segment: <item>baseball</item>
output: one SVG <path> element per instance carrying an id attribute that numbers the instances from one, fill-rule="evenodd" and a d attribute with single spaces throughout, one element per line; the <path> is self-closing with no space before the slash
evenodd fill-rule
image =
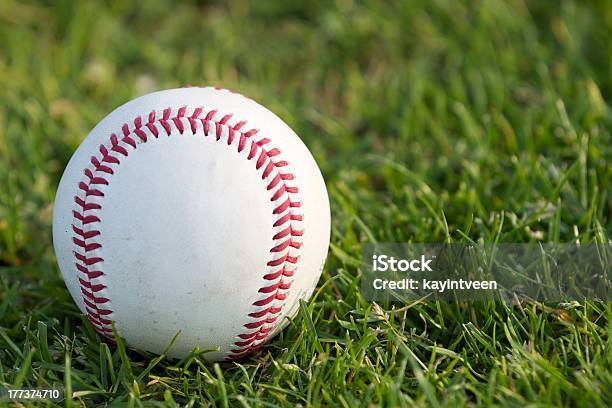
<path id="1" fill-rule="evenodd" d="M 76 304 L 102 336 L 114 340 L 113 326 L 129 347 L 160 354 L 168 348 L 174 336 L 180 333 L 168 354 L 173 357 L 185 357 L 195 348 L 210 351 L 203 355 L 208 360 L 238 359 L 258 349 L 281 330 L 297 312 L 300 299 L 309 299 L 318 281 L 328 250 L 330 227 L 330 207 L 325 184 L 317 164 L 299 137 L 276 115 L 250 99 L 224 89 L 192 87 L 155 92 L 130 101 L 106 116 L 87 136 L 68 163 L 56 193 L 53 220 L 54 247 L 61 273 Z"/>

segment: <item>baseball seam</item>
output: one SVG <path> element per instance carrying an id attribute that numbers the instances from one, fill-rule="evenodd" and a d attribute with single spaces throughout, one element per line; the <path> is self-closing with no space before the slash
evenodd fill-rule
<path id="1" fill-rule="evenodd" d="M 113 340 L 111 299 L 105 293 L 102 248 L 100 211 L 103 203 L 104 191 L 108 187 L 115 168 L 141 144 L 173 133 L 173 128 L 182 135 L 189 128 L 194 136 L 202 128 L 205 137 L 214 136 L 215 140 L 237 148 L 237 152 L 245 154 L 247 160 L 254 162 L 256 170 L 261 172 L 261 177 L 273 203 L 274 246 L 269 250 L 271 259 L 267 263 L 267 272 L 263 277 L 264 282 L 258 291 L 262 297 L 251 304 L 253 311 L 247 315 L 243 332 L 237 334 L 228 358 L 237 359 L 262 347 L 279 322 L 279 317 L 296 271 L 301 245 L 303 215 L 294 176 L 287 161 L 281 159 L 282 153 L 278 147 L 271 146 L 271 139 L 260 136 L 258 129 L 243 130 L 246 120 L 234 121 L 231 113 L 222 115 L 215 109 L 207 111 L 198 106 L 187 116 L 187 106 L 182 106 L 172 115 L 173 109 L 169 107 L 163 110 L 150 112 L 145 121 L 141 115 L 134 118 L 132 126 L 125 122 L 121 128 L 121 135 L 112 134 L 106 144 L 100 144 L 98 153 L 90 157 L 90 163 L 83 171 L 84 177 L 78 184 L 78 192 L 74 198 L 73 221 L 72 225 L 75 263 L 78 278 L 87 317 L 97 331 L 106 338 Z"/>

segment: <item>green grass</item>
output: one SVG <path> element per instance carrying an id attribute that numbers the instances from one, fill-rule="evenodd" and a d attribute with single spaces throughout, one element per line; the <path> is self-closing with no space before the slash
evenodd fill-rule
<path id="1" fill-rule="evenodd" d="M 489 405 L 611 406 L 612 398 L 611 304 L 600 301 L 564 304 L 471 302 L 456 303 L 372 304 L 359 293 L 359 258 L 362 245 L 373 240 L 393 242 L 610 242 L 612 200 L 610 191 L 612 148 L 612 8 L 607 1 L 480 1 L 463 3 L 452 0 L 373 2 L 364 7 L 351 0 L 318 2 L 188 3 L 178 6 L 169 1 L 143 2 L 141 6 L 112 2 L 19 2 L 0 1 L 0 385 L 38 387 L 59 384 L 74 394 L 65 405 L 148 406 L 152 405 L 275 406 L 438 406 Z M 240 91 L 272 109 L 301 135 L 322 168 L 331 197 L 333 227 L 330 253 L 318 291 L 290 326 L 260 353 L 239 364 L 209 364 L 197 356 L 176 362 L 104 344 L 76 309 L 59 275 L 51 245 L 51 214 L 55 188 L 70 155 L 95 123 L 116 106 L 148 91 L 186 84 L 213 84 Z"/>

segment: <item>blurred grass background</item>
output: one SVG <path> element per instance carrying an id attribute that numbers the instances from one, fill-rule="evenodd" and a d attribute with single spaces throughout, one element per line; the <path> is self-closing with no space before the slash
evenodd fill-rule
<path id="1" fill-rule="evenodd" d="M 182 2 L 58 1 L 24 2 L 0 1 L 0 384 L 18 386 L 61 384 L 76 395 L 75 404 L 178 404 L 233 405 L 406 405 L 525 404 L 611 406 L 610 303 L 587 302 L 566 304 L 420 303 L 409 305 L 372 305 L 359 295 L 359 255 L 362 244 L 369 241 L 410 242 L 474 241 L 479 242 L 610 242 L 612 130 L 612 7 L 609 1 L 453 1 L 359 2 L 350 0 L 289 2 Z M 104 345 L 76 310 L 61 280 L 52 253 L 50 227 L 53 196 L 62 171 L 74 149 L 97 122 L 115 107 L 145 92 L 186 85 L 218 85 L 243 93 L 270 108 L 291 125 L 314 153 L 326 179 L 332 204 L 333 228 L 330 256 L 316 296 L 287 330 L 261 353 L 239 366 L 205 364 L 197 356 L 183 361 L 151 360 L 149 356 Z"/>

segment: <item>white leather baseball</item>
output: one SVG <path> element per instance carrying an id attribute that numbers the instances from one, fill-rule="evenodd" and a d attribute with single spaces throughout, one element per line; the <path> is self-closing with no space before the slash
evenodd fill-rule
<path id="1" fill-rule="evenodd" d="M 244 96 L 221 89 L 192 87 L 155 92 L 132 100 L 109 114 L 87 136 L 67 165 L 56 194 L 53 223 L 53 240 L 59 267 L 72 297 L 100 334 L 113 339 L 112 324 L 130 347 L 160 353 L 166 349 L 177 332 L 181 332 L 169 355 L 182 358 L 195 348 L 216 350 L 205 355 L 206 360 L 237 359 L 259 348 L 296 314 L 300 299 L 310 298 L 320 276 L 327 253 L 330 229 L 330 208 L 324 181 L 313 157 L 297 135 L 272 112 Z"/>

